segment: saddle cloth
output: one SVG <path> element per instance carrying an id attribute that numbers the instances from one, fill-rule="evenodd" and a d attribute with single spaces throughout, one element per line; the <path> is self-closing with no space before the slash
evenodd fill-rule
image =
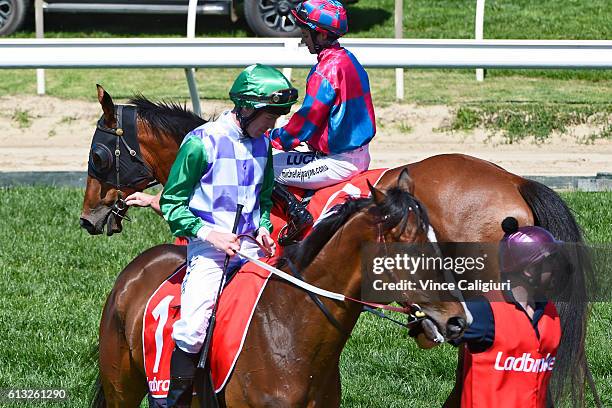
<path id="1" fill-rule="evenodd" d="M 249 325 L 259 299 L 271 273 L 250 263 L 246 263 L 222 292 L 217 313 L 217 321 L 212 340 L 210 358 L 213 383 L 216 392 L 221 391 L 230 377 L 247 335 Z M 166 398 L 170 380 L 170 358 L 175 345 L 171 336 L 173 323 L 180 319 L 180 295 L 181 285 L 186 269 L 186 265 L 182 265 L 163 282 L 150 298 L 145 308 L 143 319 L 143 344 L 145 367 L 150 396 L 156 399 Z M 350 198 L 368 197 L 370 193 L 367 184 L 367 180 L 374 186 L 385 173 L 387 169 L 378 169 L 365 172 L 346 182 L 325 188 L 316 192 L 307 206 L 317 223 L 329 215 L 330 209 Z M 279 230 L 287 222 L 275 206 L 270 217 L 275 231 L 272 238 L 276 239 Z M 301 196 L 306 192 L 292 189 L 297 196 Z M 276 259 L 265 261 L 273 265 Z"/>

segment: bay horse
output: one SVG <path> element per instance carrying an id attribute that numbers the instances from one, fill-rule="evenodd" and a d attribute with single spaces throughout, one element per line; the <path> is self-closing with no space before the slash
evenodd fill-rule
<path id="1" fill-rule="evenodd" d="M 439 242 L 499 242 L 503 235 L 500 223 L 506 217 L 515 217 L 521 225 L 537 225 L 547 229 L 558 239 L 570 243 L 583 243 L 582 233 L 571 211 L 557 193 L 542 184 L 511 173 L 492 163 L 470 156 L 458 154 L 442 154 L 390 170 L 379 181 L 375 187 L 383 191 L 394 186 L 403 169 L 408 169 L 414 185 L 414 195 L 428 211 L 429 220 Z M 101 234 L 107 225 L 109 234 L 120 232 L 127 208 L 120 204 L 122 196 L 144 189 L 153 178 L 164 185 L 184 134 L 206 122 L 183 107 L 170 103 L 154 103 L 139 95 L 130 101 L 137 113 L 136 132 L 142 163 L 150 174 L 148 180 L 141 180 L 138 185 L 117 186 L 89 175 L 79 224 L 91 234 Z M 550 387 L 555 402 L 568 397 L 573 405 L 582 405 L 584 401 L 583 389 L 585 380 L 589 380 L 585 351 L 586 324 L 588 313 L 586 286 L 592 275 L 588 254 L 584 252 L 574 255 L 579 261 L 571 276 L 567 301 L 556 303 L 560 316 L 563 334 Z M 171 246 L 153 248 L 144 258 L 137 258 L 138 266 L 150 262 L 163 264 L 169 272 L 177 262 L 184 260 L 185 250 Z M 117 109 L 110 95 L 98 85 L 98 96 L 103 112 L 100 122 L 106 128 L 117 127 Z M 114 288 L 132 284 L 142 286 L 142 282 L 128 278 L 124 271 L 119 277 Z M 120 295 L 114 302 L 119 302 L 117 318 L 126 321 L 128 309 Z M 132 324 L 141 311 L 135 311 L 130 320 Z M 126 327 L 126 336 L 132 334 L 133 327 Z M 92 150 L 89 160 L 96 160 L 96 153 Z M 490 268 L 496 269 L 497 265 L 491 264 Z"/>
<path id="2" fill-rule="evenodd" d="M 234 407 L 339 407 L 341 397 L 339 364 L 341 352 L 362 311 L 362 305 L 358 303 L 324 301 L 334 320 L 333 324 L 302 291 L 280 279 L 272 279 L 264 290 L 253 315 L 243 348 L 230 379 L 219 395 L 221 406 Z M 319 223 L 304 241 L 285 250 L 282 259 L 290 259 L 303 273 L 304 281 L 358 299 L 361 292 L 361 246 L 367 242 L 394 242 L 427 243 L 429 227 L 426 211 L 412 195 L 414 187 L 408 172 L 404 171 L 399 175 L 396 186 L 384 191 L 371 187 L 372 196 L 346 202 L 336 212 Z M 143 252 L 120 273 L 104 308 L 100 326 L 100 385 L 94 406 L 137 407 L 147 392 L 142 345 L 143 313 L 147 301 L 158 286 L 185 258 L 185 249 L 177 246 L 162 245 Z M 459 301 L 433 303 L 425 301 L 417 304 L 435 325 L 437 331 L 431 334 L 431 341 L 439 335 L 447 339 L 458 338 L 467 326 L 464 308 Z M 406 300 L 405 308 L 420 294 L 414 290 Z"/>

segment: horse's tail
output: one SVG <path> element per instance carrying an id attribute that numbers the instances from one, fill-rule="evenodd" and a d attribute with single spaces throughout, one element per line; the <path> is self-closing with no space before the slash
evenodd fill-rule
<path id="1" fill-rule="evenodd" d="M 96 379 L 92 390 L 91 395 L 90 408 L 106 408 L 107 405 L 101 381 L 100 371 L 98 367 Z M 96 364 L 98 364 L 99 349 L 99 345 L 96 345 L 93 354 L 94 355 Z"/>
<path id="2" fill-rule="evenodd" d="M 543 184 L 530 180 L 526 180 L 523 184 L 519 186 L 519 192 L 532 210 L 535 224 L 544 228 L 551 232 L 556 238 L 569 244 L 567 250 L 572 252 L 569 257 L 572 261 L 572 271 L 570 281 L 560 301 L 555 302 L 561 320 L 562 337 L 557 354 L 550 386 L 551 394 L 557 406 L 562 399 L 568 398 L 572 406 L 584 406 L 584 394 L 583 389 L 588 371 L 585 350 L 586 325 L 588 316 L 587 285 L 593 282 L 593 270 L 589 251 L 584 244 L 581 230 L 570 209 L 558 194 Z M 596 395 L 594 387 L 592 392 Z"/>
<path id="3" fill-rule="evenodd" d="M 94 386 L 93 394 L 91 402 L 91 408 L 106 408 L 106 400 L 104 394 L 103 388 L 101 382 L 100 376 L 98 373 Z"/>

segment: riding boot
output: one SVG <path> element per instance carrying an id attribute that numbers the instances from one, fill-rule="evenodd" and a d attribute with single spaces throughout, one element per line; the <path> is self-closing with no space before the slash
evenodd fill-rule
<path id="1" fill-rule="evenodd" d="M 199 353 L 188 353 L 175 346 L 171 359 L 170 374 L 170 382 L 168 394 L 166 399 L 168 408 L 174 407 L 179 408 L 190 408 L 192 400 L 194 379 L 198 361 Z"/>
<path id="2" fill-rule="evenodd" d="M 300 240 L 304 234 L 313 224 L 313 217 L 306 208 L 306 204 L 301 203 L 283 184 L 275 183 L 273 190 L 273 198 L 279 201 L 287 217 L 287 224 L 285 234 L 279 235 L 279 244 L 285 246 Z"/>

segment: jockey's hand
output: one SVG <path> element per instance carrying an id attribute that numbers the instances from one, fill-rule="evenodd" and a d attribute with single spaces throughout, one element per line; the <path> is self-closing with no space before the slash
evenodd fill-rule
<path id="1" fill-rule="evenodd" d="M 224 252 L 230 256 L 234 256 L 236 251 L 240 249 L 240 244 L 237 235 L 232 233 L 228 233 L 215 231 L 210 231 L 205 239 L 209 242 L 217 249 Z"/>
<path id="2" fill-rule="evenodd" d="M 128 206 L 145 207 L 150 207 L 157 213 L 161 215 L 159 201 L 161 194 L 161 192 L 154 196 L 143 192 L 135 192 L 126 197 L 125 202 Z"/>
<path id="3" fill-rule="evenodd" d="M 125 200 L 126 204 L 130 206 L 145 207 L 149 207 L 155 196 L 146 193 L 140 192 L 136 192 L 129 195 Z"/>
<path id="4" fill-rule="evenodd" d="M 269 251 L 269 254 L 266 254 L 266 256 L 273 256 L 275 253 L 276 247 L 274 242 L 270 235 L 270 232 L 264 227 L 260 227 L 258 231 L 257 237 L 256 239 L 265 249 Z"/>

